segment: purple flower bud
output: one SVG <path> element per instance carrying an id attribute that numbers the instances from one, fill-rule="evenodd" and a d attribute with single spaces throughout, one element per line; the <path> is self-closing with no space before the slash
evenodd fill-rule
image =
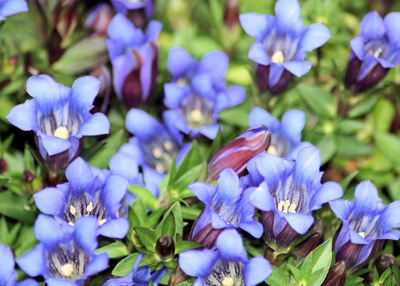
<path id="1" fill-rule="evenodd" d="M 92 114 L 99 112 L 106 113 L 108 109 L 109 105 L 110 97 L 111 96 L 112 84 L 111 75 L 107 67 L 103 65 L 102 65 L 94 69 L 90 74 L 90 75 L 96 78 L 100 81 L 100 88 L 98 96 L 95 99 L 94 103 L 94 107 L 91 111 Z"/>
<path id="2" fill-rule="evenodd" d="M 172 237 L 168 235 L 163 235 L 157 240 L 155 248 L 158 254 L 162 257 L 166 257 L 173 256 L 175 253 L 175 243 Z"/>
<path id="3" fill-rule="evenodd" d="M 239 12 L 238 1 L 236 0 L 227 0 L 226 3 L 224 14 L 224 23 L 225 27 L 231 30 L 235 28 L 239 25 Z"/>
<path id="4" fill-rule="evenodd" d="M 325 286 L 343 286 L 345 282 L 346 276 L 346 266 L 344 262 L 343 261 L 339 261 L 330 269 L 322 285 Z"/>
<path id="5" fill-rule="evenodd" d="M 7 161 L 3 158 L 1 158 L 0 161 L 0 174 L 2 174 L 6 172 L 8 168 L 8 166 Z"/>
<path id="6" fill-rule="evenodd" d="M 396 259 L 394 255 L 389 253 L 384 253 L 377 258 L 375 262 L 375 265 L 380 276 L 383 272 L 390 267 L 391 267 L 396 264 L 397 264 Z"/>
<path id="7" fill-rule="evenodd" d="M 221 171 L 227 168 L 231 168 L 233 170 L 239 175 L 246 169 L 246 163 L 253 157 L 267 149 L 271 140 L 271 134 L 266 127 L 260 127 L 256 128 L 250 128 L 241 135 L 230 142 L 219 150 L 212 158 L 208 166 L 208 176 L 207 181 L 217 180 Z"/>
<path id="8" fill-rule="evenodd" d="M 107 30 L 110 23 L 113 17 L 113 12 L 111 8 L 108 4 L 104 3 L 100 3 L 91 11 L 85 23 L 85 27 L 89 29 L 94 30 L 96 35 L 104 37 L 107 35 Z"/>
<path id="9" fill-rule="evenodd" d="M 74 32 L 78 22 L 78 17 L 77 6 L 75 0 L 64 0 L 59 2 L 54 11 L 53 20 L 53 26 L 57 31 L 59 35 L 63 38 L 67 38 L 71 36 Z"/>

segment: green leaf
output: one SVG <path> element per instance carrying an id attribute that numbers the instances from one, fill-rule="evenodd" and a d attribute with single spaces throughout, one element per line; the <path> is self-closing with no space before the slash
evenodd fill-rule
<path id="1" fill-rule="evenodd" d="M 175 239 L 176 235 L 178 234 L 182 236 L 183 232 L 183 220 L 181 207 L 179 202 L 175 202 L 168 210 L 165 214 L 162 220 L 157 228 L 157 237 L 159 237 L 164 234 L 168 234 L 169 235 L 173 238 Z M 173 226 L 174 230 L 172 232 L 171 230 Z"/>
<path id="2" fill-rule="evenodd" d="M 315 113 L 321 117 L 335 117 L 337 110 L 337 103 L 334 97 L 331 93 L 320 87 L 313 85 L 308 85 L 303 83 L 297 86 L 297 90 L 308 105 Z"/>
<path id="3" fill-rule="evenodd" d="M 196 208 L 192 206 L 188 207 L 182 207 L 182 217 L 187 220 L 196 220 L 199 216 L 202 211 L 201 209 Z"/>
<path id="4" fill-rule="evenodd" d="M 388 134 L 380 132 L 376 132 L 374 135 L 374 138 L 378 148 L 386 158 L 398 166 L 400 166 L 400 139 L 392 134 Z"/>
<path id="5" fill-rule="evenodd" d="M 146 249 L 150 251 L 154 251 L 155 246 L 157 238 L 156 233 L 152 229 L 144 227 L 138 226 L 134 228 L 134 229 L 140 241 Z"/>
<path id="6" fill-rule="evenodd" d="M 178 254 L 184 251 L 191 249 L 199 248 L 203 246 L 202 245 L 192 241 L 185 240 L 184 241 L 180 235 L 177 235 L 175 245 L 175 254 Z"/>
<path id="7" fill-rule="evenodd" d="M 374 131 L 377 132 L 388 132 L 390 128 L 393 118 L 395 114 L 395 109 L 394 104 L 389 101 L 389 100 L 383 98 L 378 101 L 378 102 L 375 107 L 373 112 L 374 126 Z"/>
<path id="8" fill-rule="evenodd" d="M 137 197 L 130 207 L 128 214 L 128 220 L 130 224 L 131 227 L 144 225 L 146 218 L 147 214 L 146 209 L 141 199 Z"/>
<path id="9" fill-rule="evenodd" d="M 4 175 L 0 175 L 0 187 L 4 187 L 10 180 L 10 177 Z"/>
<path id="10" fill-rule="evenodd" d="M 28 204 L 28 202 L 22 198 L 9 191 L 5 191 L 0 193 L 0 214 L 17 220 L 26 223 L 30 224 L 34 223 L 36 216 L 36 208 Z"/>
<path id="11" fill-rule="evenodd" d="M 347 136 L 337 135 L 336 138 L 337 148 L 337 152 L 336 154 L 340 157 L 350 158 L 367 156 L 371 155 L 374 151 L 374 149 L 371 145 L 361 142 L 352 136 Z"/>
<path id="12" fill-rule="evenodd" d="M 317 286 L 321 285 L 325 278 L 328 273 L 329 269 L 331 265 L 332 257 L 332 239 L 330 238 L 314 250 L 303 260 L 299 266 L 300 271 L 304 281 L 306 281 L 306 285 L 311 286 Z"/>
<path id="13" fill-rule="evenodd" d="M 176 236 L 175 235 L 175 222 L 173 214 L 171 214 L 163 221 L 160 235 L 168 235 L 172 237 Z"/>
<path id="14" fill-rule="evenodd" d="M 151 228 L 154 228 L 156 225 L 158 221 L 162 215 L 164 211 L 164 208 L 161 208 L 151 213 L 147 218 L 146 222 L 143 226 Z"/>
<path id="15" fill-rule="evenodd" d="M 218 115 L 219 119 L 227 123 L 229 123 L 244 129 L 248 129 L 249 127 L 247 118 L 252 108 L 252 104 L 249 98 L 239 105 L 221 111 Z"/>
<path id="16" fill-rule="evenodd" d="M 34 160 L 31 152 L 30 149 L 26 143 L 24 151 L 24 169 L 27 170 L 34 170 Z"/>
<path id="17" fill-rule="evenodd" d="M 110 160 L 112 157 L 119 149 L 125 141 L 125 135 L 124 130 L 121 130 L 108 137 L 107 143 L 92 157 L 88 160 L 88 163 L 93 166 L 95 166 L 101 169 L 106 169 Z"/>
<path id="18" fill-rule="evenodd" d="M 157 199 L 154 196 L 151 192 L 144 187 L 139 185 L 129 185 L 128 188 L 130 192 L 131 192 L 137 197 L 141 198 L 146 208 L 151 209 L 149 210 L 154 211 L 159 208 Z"/>
<path id="19" fill-rule="evenodd" d="M 121 277 L 127 275 L 132 272 L 132 267 L 136 260 L 139 255 L 139 253 L 133 253 L 128 256 L 120 261 L 118 263 L 113 270 L 112 273 L 113 276 Z"/>
<path id="20" fill-rule="evenodd" d="M 378 96 L 373 96 L 369 95 L 364 98 L 353 108 L 352 108 L 348 114 L 350 118 L 353 118 L 358 117 L 365 114 L 373 109 L 378 100 Z"/>
<path id="21" fill-rule="evenodd" d="M 151 253 L 144 256 L 142 260 L 140 261 L 139 266 L 144 266 L 149 265 L 156 264 L 160 262 L 160 258 L 155 253 Z"/>
<path id="22" fill-rule="evenodd" d="M 358 172 L 359 171 L 356 171 L 350 174 L 341 181 L 340 184 L 343 190 L 346 190 L 348 187 L 351 181 L 357 176 Z"/>
<path id="23" fill-rule="evenodd" d="M 325 164 L 327 162 L 332 158 L 336 151 L 337 146 L 335 140 L 336 139 L 332 136 L 325 136 L 327 137 L 322 137 L 322 138 L 316 145 L 316 147 L 318 147 L 320 151 L 321 157 L 321 165 Z"/>
<path id="24" fill-rule="evenodd" d="M 289 279 L 285 273 L 279 268 L 275 266 L 273 266 L 273 271 L 266 281 L 268 285 L 273 286 L 277 286 L 290 285 Z"/>
<path id="25" fill-rule="evenodd" d="M 53 65 L 54 70 L 66 74 L 75 74 L 84 72 L 89 70 L 106 62 L 108 58 L 108 54 L 105 39 L 104 37 L 96 36 L 91 36 L 78 42 L 66 50 L 63 56 L 56 62 Z"/>
<path id="26" fill-rule="evenodd" d="M 9 148 L 13 140 L 14 136 L 14 134 L 12 134 L 5 139 L 6 140 L 1 140 L 0 143 L 1 143 L 0 148 L 0 155 L 3 156 L 3 155 Z"/>
<path id="27" fill-rule="evenodd" d="M 349 119 L 343 119 L 338 125 L 337 131 L 338 133 L 346 135 L 353 134 L 365 128 L 365 124 L 362 122 L 357 120 Z"/>
<path id="28" fill-rule="evenodd" d="M 129 254 L 129 251 L 125 244 L 122 241 L 118 240 L 114 242 L 103 247 L 99 248 L 95 251 L 96 254 L 105 253 L 107 253 L 110 259 L 118 258 L 126 256 Z"/>

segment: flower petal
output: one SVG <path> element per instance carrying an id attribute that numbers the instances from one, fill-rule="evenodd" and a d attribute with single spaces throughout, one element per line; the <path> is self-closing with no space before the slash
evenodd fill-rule
<path id="1" fill-rule="evenodd" d="M 314 223 L 314 219 L 312 215 L 310 215 L 299 213 L 284 213 L 284 216 L 288 223 L 297 233 L 302 234 L 306 233 L 312 225 Z"/>
<path id="2" fill-rule="evenodd" d="M 299 110 L 288 110 L 283 116 L 281 122 L 281 133 L 283 133 L 284 137 L 289 140 L 292 144 L 300 142 L 301 138 L 301 133 L 304 127 L 305 123 L 305 114 L 303 111 Z"/>
<path id="3" fill-rule="evenodd" d="M 181 100 L 185 95 L 185 90 L 181 87 L 180 87 L 176 84 L 172 83 L 168 83 L 164 85 L 164 89 L 165 93 L 164 103 L 167 107 L 172 109 L 177 108 L 179 108 Z"/>
<path id="4" fill-rule="evenodd" d="M 84 191 L 90 188 L 94 181 L 94 177 L 90 167 L 88 163 L 80 157 L 79 157 L 70 164 L 66 170 L 66 176 L 68 180 L 70 186 L 73 190 L 80 191 Z"/>
<path id="5" fill-rule="evenodd" d="M 287 29 L 294 26 L 298 21 L 300 17 L 300 6 L 297 0 L 278 0 L 276 3 L 275 8 L 275 12 L 278 25 L 283 29 Z"/>
<path id="6" fill-rule="evenodd" d="M 310 62 L 304 61 L 290 61 L 292 62 L 287 62 L 283 63 L 283 67 L 295 76 L 300 77 L 307 73 L 308 73 L 312 66 Z"/>
<path id="7" fill-rule="evenodd" d="M 255 42 L 250 48 L 248 54 L 248 58 L 255 62 L 256 63 L 264 65 L 268 65 L 270 64 L 270 60 L 268 55 L 263 45 L 259 42 Z"/>
<path id="8" fill-rule="evenodd" d="M 41 143 L 48 154 L 50 156 L 60 153 L 69 149 L 71 145 L 71 144 L 68 140 L 54 136 L 47 135 L 42 133 L 37 134 L 40 138 L 39 137 L 40 143 Z"/>
<path id="9" fill-rule="evenodd" d="M 70 110 L 74 110 L 77 114 L 81 114 L 82 110 L 91 110 L 93 102 L 99 91 L 101 83 L 97 78 L 90 76 L 84 76 L 79 78 L 73 83 L 71 96 L 70 99 Z"/>
<path id="10" fill-rule="evenodd" d="M 178 47 L 174 47 L 170 49 L 168 56 L 167 66 L 169 71 L 172 75 L 174 80 L 177 80 L 178 78 L 183 76 L 197 65 L 197 61 L 191 57 L 191 56 L 185 49 Z"/>
<path id="11" fill-rule="evenodd" d="M 272 271 L 272 267 L 268 261 L 265 258 L 261 257 L 253 257 L 245 267 L 244 272 L 244 277 L 245 285 L 251 286 L 256 285 L 263 282 L 265 280 L 271 275 Z"/>
<path id="12" fill-rule="evenodd" d="M 364 43 L 364 39 L 360 36 L 354 38 L 350 41 L 350 45 L 352 50 L 357 57 L 358 58 L 361 60 L 365 59 L 364 58 L 365 50 Z"/>
<path id="13" fill-rule="evenodd" d="M 375 186 L 369 181 L 364 181 L 357 185 L 355 192 L 355 202 L 353 212 L 356 218 L 357 217 L 367 214 L 376 209 L 378 203 L 382 201 L 378 196 L 378 192 Z"/>
<path id="14" fill-rule="evenodd" d="M 320 172 L 321 156 L 318 148 L 313 146 L 309 146 L 311 147 L 306 147 L 300 150 L 296 162 L 295 169 L 294 174 L 295 172 L 295 178 L 299 181 L 309 181 L 313 182 L 317 178 L 319 177 Z"/>
<path id="15" fill-rule="evenodd" d="M 117 212 L 120 206 L 121 201 L 125 194 L 128 187 L 128 181 L 124 177 L 117 175 L 111 175 L 107 180 L 104 187 L 103 191 L 101 193 L 101 198 L 103 202 L 107 207 L 109 211 L 113 213 Z"/>
<path id="16" fill-rule="evenodd" d="M 0 265 L 0 283 L 5 286 L 10 285 L 15 285 L 16 275 L 15 276 L 14 264 L 15 266 L 14 256 L 11 250 L 7 245 L 1 244 L 0 245 L 0 258 L 1 256 Z"/>
<path id="17" fill-rule="evenodd" d="M 276 118 L 271 116 L 268 111 L 265 110 L 259 107 L 255 107 L 250 111 L 248 119 L 250 127 L 254 128 L 255 127 L 265 126 L 269 128 L 269 131 L 274 132 L 276 132 L 280 125 L 279 120 Z"/>
<path id="18" fill-rule="evenodd" d="M 46 214 L 58 216 L 62 211 L 65 203 L 65 195 L 61 190 L 57 188 L 50 187 L 42 190 L 34 194 L 34 198 L 36 206 L 38 207 L 40 211 Z"/>
<path id="19" fill-rule="evenodd" d="M 46 261 L 44 253 L 43 244 L 39 244 L 35 246 L 35 248 L 24 254 L 20 257 L 17 261 L 18 266 L 26 273 L 30 276 L 33 277 L 37 276 L 41 274 L 44 274 L 46 270 Z"/>
<path id="20" fill-rule="evenodd" d="M 64 232 L 60 231 L 60 225 L 51 217 L 46 215 L 40 214 L 36 220 L 34 228 L 35 237 L 41 242 L 48 246 L 53 246 L 63 239 Z"/>
<path id="21" fill-rule="evenodd" d="M 371 40 L 379 39 L 383 37 L 385 33 L 385 27 L 384 22 L 377 12 L 375 11 L 371 11 L 363 18 L 360 24 L 361 28 L 361 35 L 366 38 L 366 39 Z"/>
<path id="22" fill-rule="evenodd" d="M 398 31 L 398 29 L 400 25 L 400 13 L 398 12 L 393 12 L 386 15 L 384 20 L 384 24 L 386 29 L 386 33 L 390 41 L 390 43 L 399 48 L 400 44 L 400 35 Z"/>
<path id="23" fill-rule="evenodd" d="M 255 37 L 260 42 L 263 38 L 269 25 L 267 15 L 262 15 L 254 12 L 250 12 L 250 13 L 241 14 L 239 17 L 240 23 L 243 28 L 248 35 Z"/>
<path id="24" fill-rule="evenodd" d="M 201 250 L 191 250 L 183 252 L 179 256 L 179 266 L 187 275 L 204 278 L 210 274 L 211 270 L 215 263 L 218 258 L 218 252 L 214 250 L 208 249 Z"/>
<path id="25" fill-rule="evenodd" d="M 108 119 L 105 114 L 98 112 L 100 113 L 94 113 L 96 114 L 90 116 L 90 118 L 83 123 L 80 127 L 76 135 L 75 136 L 79 138 L 82 136 L 93 136 L 100 135 L 109 134 L 110 126 L 110 124 Z"/>
<path id="26" fill-rule="evenodd" d="M 319 47 L 320 47 L 328 41 L 331 36 L 328 29 L 325 25 L 317 23 L 313 23 L 315 24 L 311 24 L 305 33 L 302 39 L 300 44 L 301 48 L 302 49 L 307 52 L 309 52 Z"/>
<path id="27" fill-rule="evenodd" d="M 87 277 L 94 274 L 99 272 L 107 268 L 108 266 L 109 258 L 108 260 L 108 256 L 106 253 L 102 253 L 98 255 L 95 255 L 90 261 L 86 267 L 85 272 L 85 276 Z"/>
<path id="28" fill-rule="evenodd" d="M 245 249 L 243 243 L 242 239 L 239 233 L 234 229 L 226 229 L 218 236 L 216 244 L 217 248 L 220 253 L 222 259 L 226 261 L 232 261 L 238 260 L 243 262 L 247 261 L 247 254 Z"/>
<path id="29" fill-rule="evenodd" d="M 343 222 L 343 220 L 347 220 L 353 207 L 353 202 L 349 200 L 338 199 L 330 202 L 329 203 L 329 204 L 332 210 L 338 218 L 340 218 Z"/>
<path id="30" fill-rule="evenodd" d="M 146 141 L 150 139 L 154 136 L 161 133 L 164 129 L 164 128 L 159 121 L 144 111 L 139 109 L 131 109 L 128 114 L 126 118 L 126 128 L 133 134 L 141 139 Z"/>
<path id="31" fill-rule="evenodd" d="M 268 187 L 267 183 L 264 181 L 265 182 L 261 183 L 259 187 L 255 188 L 255 189 L 251 195 L 249 200 L 251 204 L 255 206 L 257 208 L 264 211 L 269 211 L 277 208 L 276 207 L 275 204 Z"/>
<path id="32" fill-rule="evenodd" d="M 310 202 L 310 209 L 311 211 L 322 208 L 322 204 L 338 199 L 343 196 L 343 191 L 341 187 L 338 183 L 334 182 L 328 182 L 324 184 L 323 184 L 321 189 L 315 193 Z"/>
<path id="33" fill-rule="evenodd" d="M 20 129 L 24 131 L 36 130 L 38 127 L 38 123 L 36 107 L 35 100 L 26 100 L 25 103 L 14 106 L 9 112 L 6 118 L 9 122 Z"/>
<path id="34" fill-rule="evenodd" d="M 97 247 L 96 234 L 98 222 L 96 218 L 94 217 L 86 216 L 88 217 L 82 217 L 77 220 L 75 224 L 74 233 L 75 238 L 79 243 L 86 251 L 93 252 Z"/>
<path id="35" fill-rule="evenodd" d="M 205 72 L 211 75 L 214 80 L 219 80 L 223 79 L 226 72 L 228 68 L 229 62 L 229 60 L 226 54 L 222 52 L 218 51 L 213 51 L 215 52 L 210 52 L 203 56 L 203 57 L 200 62 L 199 68 L 199 72 Z"/>

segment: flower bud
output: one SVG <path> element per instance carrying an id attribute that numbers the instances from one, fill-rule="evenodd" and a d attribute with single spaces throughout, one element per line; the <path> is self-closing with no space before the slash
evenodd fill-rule
<path id="1" fill-rule="evenodd" d="M 227 29 L 231 30 L 239 26 L 239 12 L 238 1 L 236 0 L 227 0 L 226 3 L 224 14 L 224 24 Z"/>
<path id="2" fill-rule="evenodd" d="M 383 253 L 385 254 L 381 254 L 377 259 L 376 258 L 375 265 L 380 276 L 383 272 L 390 267 L 391 267 L 396 264 L 396 258 L 392 255 L 394 254 L 387 253 Z"/>
<path id="3" fill-rule="evenodd" d="M 61 38 L 69 38 L 74 32 L 78 22 L 78 17 L 77 6 L 75 0 L 64 0 L 59 2 L 54 11 L 53 22 L 53 26 L 57 31 Z"/>
<path id="4" fill-rule="evenodd" d="M 251 158 L 264 151 L 268 148 L 271 140 L 271 133 L 269 132 L 267 127 L 258 127 L 249 129 L 220 149 L 213 157 L 208 165 L 208 176 L 207 181 L 210 181 L 218 179 L 219 175 L 224 169 L 229 168 L 233 170 L 239 175 L 246 169 L 247 163 Z"/>
<path id="5" fill-rule="evenodd" d="M 24 181 L 28 183 L 31 183 L 35 178 L 35 173 L 31 170 L 24 170 L 23 175 L 24 177 Z"/>
<path id="6" fill-rule="evenodd" d="M 7 162 L 4 158 L 0 158 L 0 174 L 2 174 L 6 172 L 8 168 L 8 166 Z"/>
<path id="7" fill-rule="evenodd" d="M 384 15 L 390 12 L 394 3 L 394 1 L 392 0 L 369 0 L 368 2 L 369 10 L 374 10 L 378 11 L 381 15 Z"/>
<path id="8" fill-rule="evenodd" d="M 85 27 L 89 29 L 94 30 L 95 34 L 96 35 L 104 37 L 107 35 L 107 30 L 113 16 L 113 11 L 109 5 L 105 3 L 100 3 L 91 11 L 86 21 L 85 26 Z"/>
<path id="9" fill-rule="evenodd" d="M 173 256 L 175 253 L 175 245 L 174 241 L 172 237 L 168 235 L 163 235 L 157 240 L 155 248 L 157 252 L 161 257 L 165 258 L 171 256 Z"/>
<path id="10" fill-rule="evenodd" d="M 282 92 L 286 87 L 289 83 L 293 77 L 293 74 L 292 74 L 286 70 L 283 71 L 277 83 L 272 86 L 271 87 L 269 83 L 270 71 L 270 66 L 260 65 L 262 64 L 256 64 L 256 77 L 258 86 L 261 92 L 265 92 L 268 91 L 272 94 L 277 94 Z"/>
<path id="11" fill-rule="evenodd" d="M 346 265 L 343 261 L 339 261 L 330 269 L 322 285 L 325 286 L 340 286 L 344 285 L 346 277 Z"/>
<path id="12" fill-rule="evenodd" d="M 297 246 L 295 247 L 294 252 L 297 257 L 297 258 L 300 262 L 302 260 L 322 242 L 324 229 L 322 220 L 317 221 L 311 229 L 311 231 L 310 229 L 311 234 L 307 239 Z"/>
<path id="13" fill-rule="evenodd" d="M 109 105 L 112 87 L 111 75 L 109 71 L 106 66 L 102 65 L 94 69 L 90 74 L 90 75 L 98 79 L 101 83 L 99 93 L 94 102 L 94 107 L 91 111 L 92 114 L 99 112 L 106 113 L 108 109 Z"/>

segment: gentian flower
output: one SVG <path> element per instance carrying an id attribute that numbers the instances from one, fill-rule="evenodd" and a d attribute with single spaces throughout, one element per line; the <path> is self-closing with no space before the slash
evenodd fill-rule
<path id="1" fill-rule="evenodd" d="M 110 175 L 108 170 L 102 171 L 94 167 L 89 166 L 83 159 L 79 157 L 72 162 L 66 170 L 67 183 L 57 185 L 57 188 L 52 187 L 46 188 L 38 192 L 34 196 L 35 202 L 38 207 L 43 213 L 60 217 L 73 226 L 79 217 L 92 216 L 96 218 L 99 226 L 98 233 L 104 236 L 121 239 L 125 236 L 129 228 L 129 224 L 127 220 L 119 217 L 118 211 L 121 206 L 121 202 L 126 192 L 128 185 L 127 180 L 121 176 L 117 175 Z"/>
<path id="2" fill-rule="evenodd" d="M 186 274 L 197 277 L 193 285 L 198 286 L 204 285 L 208 286 L 215 285 L 240 285 L 251 286 L 263 282 L 272 272 L 272 268 L 268 261 L 262 257 L 255 257 L 249 260 L 240 235 L 236 230 L 230 229 L 222 232 L 219 236 L 216 243 L 217 249 L 188 250 L 180 254 L 179 259 L 179 266 Z"/>
<path id="3" fill-rule="evenodd" d="M 165 89 L 182 87 L 183 88 L 189 88 L 192 80 L 196 75 L 204 73 L 209 74 L 212 86 L 218 90 L 223 90 L 225 87 L 225 81 L 224 77 L 229 65 L 229 59 L 225 53 L 217 51 L 210 52 L 204 55 L 202 59 L 199 61 L 194 58 L 185 50 L 179 47 L 175 47 L 170 49 L 168 57 L 167 67 L 172 76 L 172 83 L 165 84 Z"/>
<path id="4" fill-rule="evenodd" d="M 400 227 L 400 201 L 391 202 L 388 206 L 382 204 L 375 186 L 369 181 L 365 181 L 357 185 L 355 192 L 355 198 L 354 202 L 347 200 L 337 200 L 330 202 L 330 206 L 333 211 L 343 222 L 341 227 L 336 235 L 335 245 L 336 261 L 344 261 L 348 270 L 353 271 L 357 270 L 367 263 L 376 254 L 380 251 L 385 240 L 400 240 L 400 231 L 392 229 Z"/>
<path id="5" fill-rule="evenodd" d="M 207 181 L 210 181 L 218 179 L 220 172 L 227 168 L 231 168 L 239 175 L 246 170 L 247 162 L 256 155 L 266 150 L 269 146 L 271 139 L 271 133 L 269 132 L 267 127 L 260 127 L 256 128 L 250 128 L 223 147 L 213 156 L 208 165 L 208 174 Z"/>
<path id="6" fill-rule="evenodd" d="M 12 252 L 8 246 L 3 244 L 0 244 L 0 258 L 1 256 L 0 265 L 0 285 L 5 286 L 34 286 L 38 285 L 37 282 L 32 279 L 28 279 L 23 281 L 19 283 L 16 282 L 16 273 L 14 268 L 15 264 L 14 257 Z"/>
<path id="7" fill-rule="evenodd" d="M 351 50 L 347 72 L 346 71 L 345 83 L 346 87 L 351 89 L 356 92 L 361 92 L 366 90 L 380 82 L 391 68 L 393 68 L 400 60 L 400 38 L 398 28 L 400 21 L 400 13 L 389 13 L 383 21 L 376 11 L 371 11 L 365 16 L 361 22 L 361 34 L 355 38 L 350 42 Z"/>
<path id="8" fill-rule="evenodd" d="M 307 142 L 300 142 L 302 137 L 301 133 L 305 123 L 305 116 L 303 111 L 297 110 L 292 110 L 285 112 L 280 123 L 277 118 L 273 117 L 265 110 L 258 107 L 254 107 L 249 114 L 249 123 L 250 127 L 267 126 L 271 134 L 271 141 L 268 149 L 268 153 L 289 159 L 295 159 L 299 150 L 307 146 L 311 146 L 311 144 Z"/>
<path id="9" fill-rule="evenodd" d="M 266 239 L 270 246 L 275 249 L 288 247 L 293 241 L 301 235 L 306 233 L 314 222 L 312 211 L 320 209 L 324 203 L 328 202 L 341 197 L 343 192 L 339 184 L 332 182 L 328 182 L 322 185 L 320 181 L 323 173 L 319 171 L 321 160 L 320 154 L 318 148 L 314 147 L 305 147 L 299 152 L 295 162 L 286 160 L 282 158 L 266 153 L 261 154 L 252 159 L 248 164 L 249 174 L 253 183 L 259 186 L 254 188 L 249 200 L 254 206 L 263 211 L 263 217 L 264 231 L 266 235 Z"/>
<path id="10" fill-rule="evenodd" d="M 132 21 L 137 27 L 141 28 L 145 27 L 148 22 L 153 16 L 153 12 L 154 0 L 111 0 L 115 10 L 119 13 L 121 13 Z"/>
<path id="11" fill-rule="evenodd" d="M 85 281 L 88 277 L 105 269 L 108 265 L 108 257 L 106 253 L 95 255 L 94 252 L 97 246 L 96 236 L 97 224 L 97 220 L 92 217 L 86 217 L 78 219 L 73 227 L 57 217 L 54 219 L 45 215 L 39 215 L 35 224 L 35 237 L 41 242 L 34 249 L 21 256 L 17 261 L 20 268 L 30 276 L 43 276 L 48 286 L 61 285 L 76 285 L 83 286 Z"/>
<path id="12" fill-rule="evenodd" d="M 85 27 L 94 31 L 96 35 L 104 37 L 107 35 L 107 30 L 110 23 L 113 17 L 113 11 L 109 4 L 104 3 L 100 3 L 95 6 L 95 7 L 90 13 L 85 23 Z"/>
<path id="13" fill-rule="evenodd" d="M 90 136 L 108 134 L 110 125 L 108 119 L 104 114 L 98 113 L 92 115 L 89 111 L 93 107 L 92 103 L 98 92 L 100 83 L 97 79 L 89 76 L 85 76 L 77 79 L 71 88 L 66 87 L 56 82 L 48 75 L 31 76 L 27 82 L 27 92 L 34 98 L 12 108 L 6 118 L 12 124 L 24 131 L 34 131 L 37 145 L 41 155 L 48 166 L 54 171 L 66 167 L 74 158 L 78 156 L 82 147 L 84 136 Z"/>
<path id="14" fill-rule="evenodd" d="M 170 110 L 165 111 L 163 115 L 165 122 L 170 129 L 174 129 L 193 138 L 197 138 L 202 135 L 210 139 L 214 139 L 220 127 L 217 123 L 218 113 L 223 110 L 241 103 L 245 98 L 245 91 L 239 86 L 232 86 L 226 89 L 216 88 L 213 84 L 213 77 L 208 73 L 199 73 L 191 81 L 192 86 L 181 88 L 175 84 L 169 84 L 165 85 L 165 96 L 164 103 Z"/>
<path id="15" fill-rule="evenodd" d="M 135 107 L 147 101 L 154 87 L 158 73 L 158 54 L 159 46 L 156 40 L 162 26 L 160 22 L 152 21 L 148 25 L 146 35 L 141 30 L 136 28 L 126 17 L 121 14 L 117 14 L 112 20 L 108 28 L 108 34 L 109 38 L 106 41 L 113 68 L 113 81 L 115 92 L 122 102 L 129 108 Z"/>
<path id="16" fill-rule="evenodd" d="M 249 199 L 252 189 L 250 188 L 245 189 L 238 176 L 232 169 L 224 169 L 221 173 L 218 180 L 218 185 L 214 186 L 209 184 L 198 182 L 191 184 L 189 188 L 205 205 L 204 210 L 195 223 L 192 230 L 191 237 L 194 241 L 201 243 L 205 246 L 211 247 L 220 231 L 215 232 L 214 238 L 208 233 L 205 241 L 203 241 L 204 234 L 204 230 L 208 230 L 210 225 L 213 229 L 236 228 L 240 228 L 257 238 L 261 237 L 263 230 L 262 225 L 253 218 L 255 210 L 253 206 L 249 203 Z"/>
<path id="17" fill-rule="evenodd" d="M 262 92 L 268 90 L 273 94 L 280 93 L 287 85 L 294 75 L 300 77 L 307 73 L 311 67 L 311 63 L 304 60 L 306 53 L 311 51 L 323 45 L 330 37 L 329 31 L 324 25 L 317 23 L 313 24 L 309 27 L 304 26 L 302 19 L 300 17 L 300 7 L 297 0 L 277 0 L 275 7 L 276 16 L 268 15 L 261 15 L 253 12 L 240 15 L 240 22 L 246 33 L 256 38 L 256 42 L 252 46 L 249 51 L 248 57 L 256 63 L 256 75 L 259 88 Z"/>
<path id="18" fill-rule="evenodd" d="M 6 17 L 12 15 L 28 11 L 29 7 L 25 0 L 0 0 L 0 20 L 5 20 Z"/>
<path id="19" fill-rule="evenodd" d="M 144 255 L 140 254 L 136 260 L 134 264 L 132 269 L 132 273 L 122 277 L 110 279 L 103 284 L 103 286 L 111 286 L 130 285 L 145 286 L 149 285 L 150 280 L 152 283 L 152 285 L 157 286 L 162 277 L 164 276 L 167 271 L 165 267 L 151 274 L 149 266 L 145 266 L 139 267 L 139 264 L 142 259 Z"/>

